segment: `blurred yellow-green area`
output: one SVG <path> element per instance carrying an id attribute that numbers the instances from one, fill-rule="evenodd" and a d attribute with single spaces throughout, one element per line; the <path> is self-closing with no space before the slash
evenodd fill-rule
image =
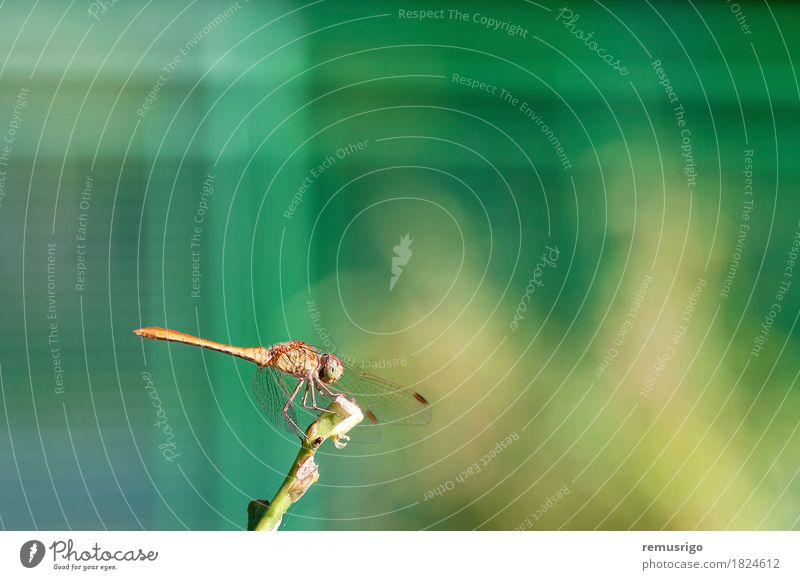
<path id="1" fill-rule="evenodd" d="M 799 5 L 791 2 L 532 2 L 182 1 L 0 2 L 0 231 L 3 249 L 0 360 L 0 526 L 5 529 L 243 529 L 249 500 L 273 497 L 295 455 L 298 441 L 268 421 L 251 393 L 253 365 L 221 354 L 137 338 L 132 329 L 157 325 L 244 347 L 301 339 L 423 393 L 432 402 L 433 420 L 425 427 L 386 426 L 381 443 L 322 448 L 318 456 L 321 478 L 282 523 L 289 530 L 456 529 L 797 529 L 800 525 L 800 395 L 797 388 L 800 302 L 800 168 Z"/>

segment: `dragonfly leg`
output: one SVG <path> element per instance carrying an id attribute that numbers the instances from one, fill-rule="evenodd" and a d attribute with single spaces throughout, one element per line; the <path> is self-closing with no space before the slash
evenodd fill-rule
<path id="1" fill-rule="evenodd" d="M 302 401 L 303 407 L 307 409 L 317 410 L 321 411 L 332 412 L 330 410 L 317 406 L 316 402 L 315 393 L 315 389 L 312 385 L 313 383 L 313 379 L 309 379 L 308 383 L 306 385 L 305 390 Z M 307 401 L 309 393 L 311 393 L 312 402 L 310 406 Z"/>
<path id="2" fill-rule="evenodd" d="M 335 413 L 329 409 L 323 408 L 318 406 L 316 402 L 316 390 L 315 385 L 311 384 L 309 389 L 306 389 L 311 391 L 312 404 L 312 408 L 316 410 L 321 411 L 332 413 Z M 319 381 L 317 384 L 321 384 Z"/>
<path id="3" fill-rule="evenodd" d="M 340 395 L 340 393 L 333 391 L 326 385 L 320 381 L 316 381 L 316 384 L 320 389 L 326 395 L 334 398 Z M 312 395 L 313 398 L 313 392 Z"/>
<path id="4" fill-rule="evenodd" d="M 288 411 L 289 408 L 293 403 L 300 390 L 306 383 L 306 379 L 301 379 L 283 407 L 282 413 L 284 418 L 293 430 L 300 435 L 301 439 L 307 439 L 303 432 L 290 417 Z"/>

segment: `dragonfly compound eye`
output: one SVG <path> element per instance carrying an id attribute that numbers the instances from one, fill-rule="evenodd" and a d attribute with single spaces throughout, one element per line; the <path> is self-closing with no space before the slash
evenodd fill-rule
<path id="1" fill-rule="evenodd" d="M 344 368 L 340 360 L 335 356 L 330 354 L 323 356 L 321 378 L 325 383 L 332 383 L 338 380 L 342 375 Z"/>

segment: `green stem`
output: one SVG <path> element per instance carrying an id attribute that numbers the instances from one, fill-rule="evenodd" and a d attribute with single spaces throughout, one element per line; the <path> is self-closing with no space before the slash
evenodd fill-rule
<path id="1" fill-rule="evenodd" d="M 329 412 L 323 412 L 308 428 L 300 450 L 285 480 L 273 499 L 268 505 L 259 500 L 252 501 L 248 507 L 248 530 L 261 531 L 276 531 L 279 526 L 286 511 L 303 496 L 310 486 L 319 479 L 318 467 L 313 458 L 316 452 L 325 440 L 332 439 L 337 448 L 343 448 L 349 439 L 346 434 L 354 427 L 363 420 L 363 415 L 358 406 L 340 395 L 328 407 Z"/>

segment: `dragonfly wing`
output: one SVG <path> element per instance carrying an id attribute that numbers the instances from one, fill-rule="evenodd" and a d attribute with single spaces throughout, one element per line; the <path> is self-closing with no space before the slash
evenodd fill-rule
<path id="1" fill-rule="evenodd" d="M 294 432 L 283 416 L 283 409 L 297 383 L 292 379 L 272 366 L 259 367 L 253 378 L 253 389 L 254 395 L 259 405 L 271 423 L 279 429 L 290 433 Z M 297 425 L 304 429 L 312 421 L 312 416 L 303 409 L 301 401 L 303 394 L 302 391 L 288 409 L 288 415 Z"/>
<path id="2" fill-rule="evenodd" d="M 428 401 L 421 395 L 412 390 L 378 377 L 362 369 L 344 363 L 345 370 L 341 377 L 331 386 L 335 390 L 339 390 L 355 399 L 364 412 L 365 416 L 365 423 L 384 424 L 423 425 L 431 421 L 431 410 Z"/>

